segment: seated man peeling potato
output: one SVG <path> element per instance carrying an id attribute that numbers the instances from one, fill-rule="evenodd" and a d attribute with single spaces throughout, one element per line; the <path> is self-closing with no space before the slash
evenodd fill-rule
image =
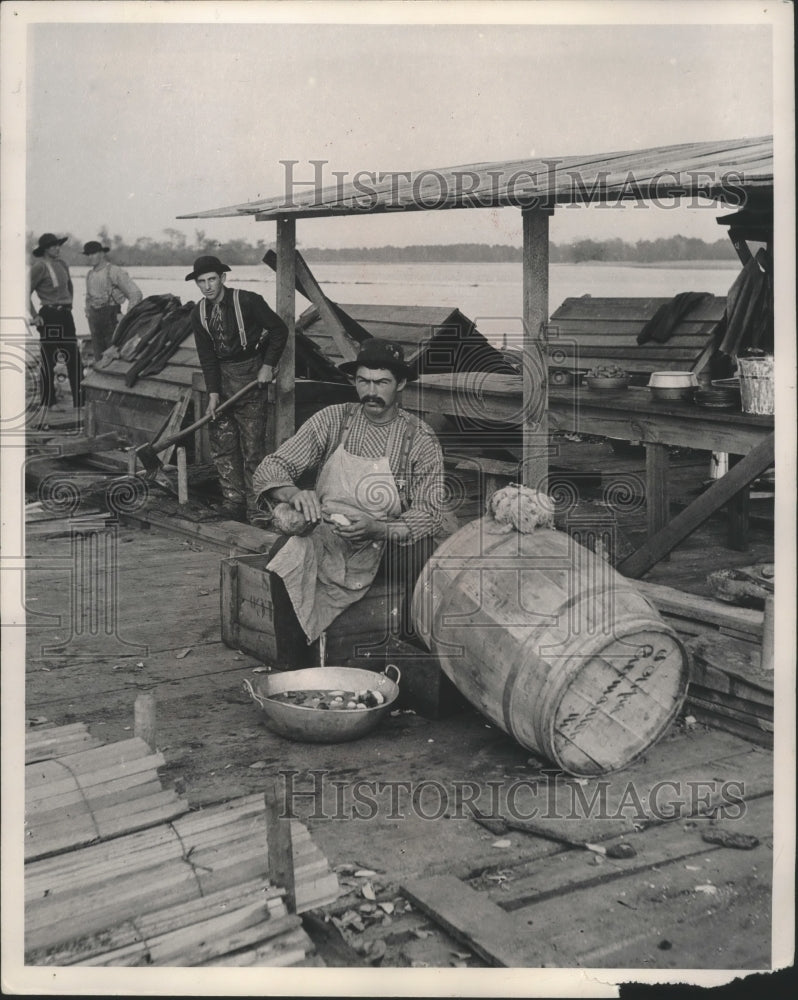
<path id="1" fill-rule="evenodd" d="M 276 452 L 263 459 L 254 476 L 253 489 L 274 505 L 274 526 L 291 535 L 271 560 L 267 568 L 281 578 L 308 642 L 313 642 L 343 610 L 360 599 L 372 584 L 388 545 L 405 577 L 417 575 L 431 549 L 431 538 L 442 522 L 443 466 L 441 450 L 435 435 L 425 423 L 399 406 L 398 395 L 413 376 L 399 344 L 373 339 L 363 344 L 356 360 L 339 367 L 354 380 L 359 402 L 326 407 L 312 416 Z M 296 484 L 307 471 L 316 472 L 315 489 L 300 489 Z"/>

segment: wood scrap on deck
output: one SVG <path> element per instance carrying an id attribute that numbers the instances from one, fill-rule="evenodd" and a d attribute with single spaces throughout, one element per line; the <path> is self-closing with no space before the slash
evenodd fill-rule
<path id="1" fill-rule="evenodd" d="M 27 964 L 136 965 L 292 965 L 311 961 L 313 948 L 296 913 L 334 901 L 339 893 L 338 879 L 302 824 L 279 815 L 273 788 L 265 811 L 260 796 L 251 796 L 190 814 L 188 802 L 161 786 L 156 769 L 166 761 L 155 751 L 155 702 L 146 692 L 135 701 L 135 737 L 108 745 L 90 735 L 84 724 L 30 730 L 26 743 L 25 942 Z"/>
<path id="2" fill-rule="evenodd" d="M 263 892 L 269 872 L 266 821 L 261 795 L 251 795 L 222 805 L 193 812 L 165 824 L 26 865 L 26 951 L 31 962 L 48 963 L 61 960 L 65 949 L 72 951 L 74 963 L 96 954 L 102 941 L 124 949 L 143 938 L 138 931 L 145 916 L 168 932 L 177 930 L 176 914 L 183 914 L 191 924 L 214 917 L 206 905 L 224 897 L 227 906 L 242 909 L 245 922 L 272 918 L 263 908 L 248 909 L 253 893 Z M 329 903 L 338 896 L 338 881 L 302 823 L 291 820 L 297 913 Z M 243 942 L 250 951 L 271 934 L 269 926 L 253 933 L 253 939 L 231 943 L 231 950 L 238 951 Z M 132 964 L 151 963 L 137 947 L 131 952 Z M 265 956 L 249 955 L 256 965 Z M 294 921 L 282 929 L 292 930 L 299 925 Z M 221 957 L 202 953 L 201 960 Z M 168 964 L 176 957 L 171 953 L 163 960 Z"/>
<path id="3" fill-rule="evenodd" d="M 728 968 L 766 967 L 770 957 L 760 935 L 751 934 L 749 900 L 766 898 L 770 891 L 772 808 L 772 757 L 722 733 L 685 734 L 652 748 L 646 761 L 594 783 L 558 782 L 558 793 L 571 789 L 586 806 L 564 817 L 568 799 L 544 789 L 534 835 L 561 840 L 561 848 L 502 858 L 499 851 L 493 864 L 469 873 L 451 864 L 449 871 L 424 873 L 403 885 L 403 891 L 424 913 L 490 964 L 518 967 L 547 965 L 604 966 L 705 967 L 706 957 L 695 944 L 696 932 L 719 905 L 728 910 L 729 941 L 718 941 L 719 963 Z M 599 841 L 601 825 L 612 828 L 616 811 L 633 803 L 641 808 L 638 826 L 585 852 L 584 833 Z M 530 802 L 516 802 L 517 814 L 528 814 Z M 495 837 L 506 827 L 488 826 Z M 604 801 L 595 797 L 602 786 L 606 793 Z M 626 843 L 632 851 L 613 850 Z M 659 955 L 659 946 L 674 955 Z M 661 793 L 672 785 L 670 797 Z"/>
<path id="4" fill-rule="evenodd" d="M 104 741 L 90 734 L 85 724 L 77 723 L 58 727 L 52 725 L 28 730 L 26 734 L 25 755 L 25 763 L 27 764 L 63 756 L 103 745 Z"/>
<path id="5" fill-rule="evenodd" d="M 160 753 L 154 753 L 143 739 L 135 738 L 117 743 L 81 749 L 70 743 L 62 755 L 42 758 L 42 750 L 33 751 L 35 761 L 25 766 L 26 833 L 25 838 L 25 860 L 30 861 L 150 826 L 178 816 L 189 809 L 188 803 L 172 790 L 163 790 L 156 770 L 166 762 Z"/>
<path id="6" fill-rule="evenodd" d="M 760 664 L 761 654 L 754 646 L 723 635 L 714 636 L 694 636 L 685 644 L 691 660 L 691 679 L 688 691 L 687 709 L 697 720 L 714 727 L 738 734 L 760 745 L 772 747 L 774 727 L 774 678 L 772 670 L 762 669 Z"/>
<path id="7" fill-rule="evenodd" d="M 751 643 L 761 644 L 763 633 L 763 615 L 761 611 L 736 607 L 727 603 L 651 582 L 638 580 L 635 585 L 639 592 L 649 600 L 664 618 L 682 636 L 720 633 L 733 636 Z"/>

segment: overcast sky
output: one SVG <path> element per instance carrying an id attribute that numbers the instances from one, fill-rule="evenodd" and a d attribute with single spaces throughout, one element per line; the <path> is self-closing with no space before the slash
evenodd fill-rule
<path id="1" fill-rule="evenodd" d="M 749 3 L 697 4 L 683 9 L 693 18 L 703 9 L 705 24 L 592 25 L 578 24 L 300 24 L 62 23 L 70 3 L 32 5 L 51 9 L 55 23 L 33 24 L 28 31 L 26 228 L 93 238 L 102 225 L 130 240 L 142 235 L 160 238 L 166 228 L 177 228 L 192 238 L 197 227 L 217 238 L 273 239 L 273 225 L 246 220 L 176 221 L 178 215 L 283 193 L 286 159 L 297 160 L 296 179 L 312 178 L 311 160 L 328 160 L 325 176 L 332 184 L 332 171 L 403 170 L 524 157 L 600 152 L 685 142 L 764 135 L 773 132 L 772 30 L 769 24 L 729 24 L 723 11 L 746 11 L 753 22 L 761 8 Z M 340 246 L 470 241 L 520 243 L 520 212 L 477 211 L 299 222 L 298 237 L 302 245 Z M 717 239 L 716 211 L 559 210 L 551 226 L 554 241 L 615 236 L 633 240 L 681 233 Z M 580 12 L 607 10 L 632 16 L 641 6 L 562 3 L 558 20 L 578 21 Z M 220 21 L 233 19 L 240 4 L 194 5 L 195 18 L 215 10 Z M 249 3 L 242 11 L 247 16 L 274 17 L 275 4 Z M 520 4 L 517 19 L 545 13 L 547 5 Z M 123 15 L 119 5 L 104 2 L 101 15 L 107 23 Z M 671 3 L 655 5 L 670 10 L 677 20 L 681 6 Z M 171 17 L 187 9 L 178 3 L 166 12 Z M 140 4 L 149 13 L 160 5 Z"/>

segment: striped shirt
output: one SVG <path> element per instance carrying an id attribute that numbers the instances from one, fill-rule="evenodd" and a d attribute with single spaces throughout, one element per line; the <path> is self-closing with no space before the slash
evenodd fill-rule
<path id="1" fill-rule="evenodd" d="M 401 519 L 407 524 L 410 535 L 409 543 L 434 534 L 441 526 L 443 502 L 443 462 L 441 450 L 433 431 L 420 419 L 400 408 L 389 424 L 376 424 L 366 417 L 362 407 L 358 407 L 351 424 L 345 450 L 352 455 L 367 458 L 387 457 L 397 485 L 402 505 Z M 330 406 L 315 413 L 274 453 L 265 457 L 253 476 L 253 487 L 257 495 L 277 487 L 294 485 L 307 470 L 319 471 L 338 445 L 348 409 L 348 404 Z M 409 424 L 414 433 L 407 469 L 402 468 L 402 454 L 405 429 Z"/>

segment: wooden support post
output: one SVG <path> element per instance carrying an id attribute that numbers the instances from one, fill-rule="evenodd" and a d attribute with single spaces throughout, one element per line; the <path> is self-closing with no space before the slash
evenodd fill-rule
<path id="1" fill-rule="evenodd" d="M 154 695 L 146 692 L 138 695 L 134 704 L 134 735 L 147 743 L 154 752 L 156 748 L 156 716 Z"/>
<path id="2" fill-rule="evenodd" d="M 775 622 L 774 618 L 775 612 L 774 596 L 767 596 L 765 600 L 762 643 L 761 654 L 761 669 L 772 672 L 775 666 L 775 645 L 774 634 Z"/>
<path id="3" fill-rule="evenodd" d="M 291 820 L 282 814 L 275 781 L 267 783 L 265 793 L 265 801 L 268 853 L 269 878 L 273 885 L 284 889 L 286 893 L 285 904 L 289 912 L 296 912 L 296 893 L 291 824 Z"/>
<path id="4" fill-rule="evenodd" d="M 87 402 L 84 407 L 83 419 L 84 421 L 84 430 L 87 437 L 92 437 L 96 436 L 96 414 L 95 403 L 93 400 Z"/>
<path id="5" fill-rule="evenodd" d="M 522 420 L 523 452 L 522 480 L 524 485 L 534 488 L 545 489 L 548 472 L 548 372 L 546 334 L 548 318 L 549 254 L 549 220 L 552 210 L 545 208 L 523 210 L 523 333 L 522 356 L 523 404 Z"/>
<path id="6" fill-rule="evenodd" d="M 738 493 L 774 463 L 775 434 L 771 433 L 757 445 L 725 476 L 711 486 L 663 528 L 617 567 L 624 576 L 635 578 L 640 577 Z"/>
<path id="7" fill-rule="evenodd" d="M 127 474 L 131 476 L 136 476 L 137 458 L 137 453 L 135 448 L 130 448 L 127 453 Z"/>
<path id="8" fill-rule="evenodd" d="M 154 441 L 155 445 L 163 438 L 168 438 L 180 431 L 191 399 L 192 391 L 187 389 L 182 391 L 170 414 L 165 426 Z M 176 445 L 171 445 L 159 454 L 159 458 L 164 466 L 169 465 Z"/>
<path id="9" fill-rule="evenodd" d="M 182 446 L 178 446 L 176 450 L 177 472 L 178 498 L 179 504 L 183 505 L 188 502 L 188 487 L 187 470 L 186 449 Z"/>
<path id="10" fill-rule="evenodd" d="M 288 327 L 289 336 L 279 363 L 279 369 L 276 381 L 274 408 L 267 423 L 266 436 L 266 454 L 271 453 L 284 441 L 293 435 L 295 427 L 295 340 L 296 224 L 293 218 L 277 220 L 277 247 L 276 310 Z"/>
<path id="11" fill-rule="evenodd" d="M 646 502 L 648 535 L 652 536 L 665 527 L 670 518 L 669 481 L 668 471 L 669 467 L 669 454 L 667 445 L 659 443 L 646 443 Z"/>
<path id="12" fill-rule="evenodd" d="M 207 408 L 207 394 L 205 386 L 204 377 L 201 372 L 194 372 L 192 378 L 192 394 L 193 422 L 198 421 L 204 415 Z M 194 460 L 197 465 L 211 462 L 208 425 L 204 423 L 202 427 L 198 428 L 194 435 Z"/>
<path id="13" fill-rule="evenodd" d="M 746 485 L 729 503 L 727 508 L 728 518 L 728 526 L 727 543 L 730 548 L 740 551 L 746 551 L 749 546 L 749 539 L 750 487 Z M 729 467 L 733 468 L 740 460 L 741 456 L 729 455 Z"/>

